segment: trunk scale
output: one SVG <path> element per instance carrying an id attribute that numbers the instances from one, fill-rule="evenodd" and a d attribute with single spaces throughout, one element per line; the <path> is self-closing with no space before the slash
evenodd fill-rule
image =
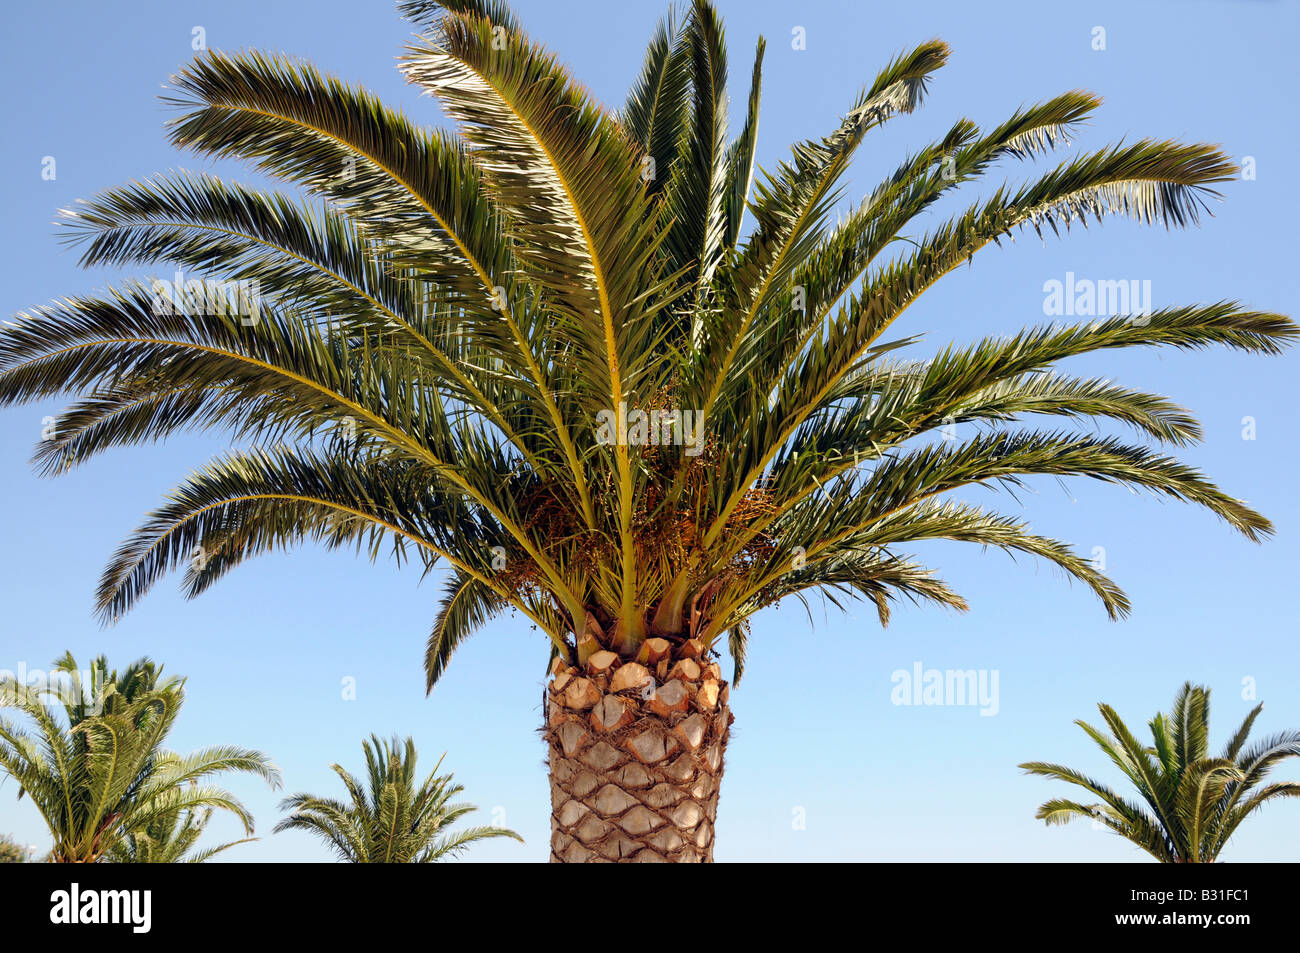
<path id="1" fill-rule="evenodd" d="M 718 664 L 689 659 L 660 661 L 654 672 L 633 661 L 614 668 L 617 659 L 608 651 L 582 669 L 557 664 L 545 693 L 543 734 L 548 747 L 552 809 L 551 862 L 711 862 L 720 784 L 732 715 L 728 706 L 729 686 L 720 679 Z"/>

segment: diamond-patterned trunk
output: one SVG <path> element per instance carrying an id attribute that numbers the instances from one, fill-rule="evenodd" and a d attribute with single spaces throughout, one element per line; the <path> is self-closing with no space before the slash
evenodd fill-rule
<path id="1" fill-rule="evenodd" d="M 718 678 L 717 664 L 678 663 L 660 684 L 640 665 L 627 664 L 610 674 L 579 675 L 577 669 L 562 670 L 547 687 L 545 737 L 548 744 L 552 803 L 551 862 L 713 862 L 714 826 L 731 716 L 727 702 L 728 686 Z"/>

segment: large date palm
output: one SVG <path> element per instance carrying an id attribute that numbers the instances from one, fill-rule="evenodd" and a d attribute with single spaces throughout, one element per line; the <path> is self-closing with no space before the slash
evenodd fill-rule
<path id="1" fill-rule="evenodd" d="M 1291 757 L 1300 757 L 1300 731 L 1280 732 L 1246 749 L 1246 741 L 1263 705 L 1253 708 L 1216 758 L 1211 755 L 1208 742 L 1210 689 L 1187 683 L 1179 690 L 1170 714 L 1157 714 L 1149 723 L 1153 745 L 1143 745 L 1113 709 L 1104 703 L 1098 706 L 1110 734 L 1080 720 L 1075 723 L 1102 749 L 1140 796 L 1140 801 L 1128 800 L 1107 785 L 1065 765 L 1030 761 L 1019 766 L 1028 773 L 1073 783 L 1101 801 L 1087 804 L 1059 797 L 1042 803 L 1035 816 L 1049 825 L 1060 824 L 1085 816 L 1127 839 L 1162 863 L 1213 863 L 1242 822 L 1272 800 L 1300 797 L 1300 782 L 1263 782 L 1274 766 Z"/>
<path id="2" fill-rule="evenodd" d="M 193 473 L 117 552 L 98 590 L 103 616 L 116 619 L 172 568 L 186 567 L 185 590 L 195 596 L 248 557 L 307 539 L 450 567 L 424 660 L 431 688 L 461 641 L 505 609 L 523 615 L 551 641 L 545 727 L 553 780 L 552 860 L 709 860 L 729 720 L 728 685 L 714 659 L 726 644 L 739 679 L 754 612 L 810 590 L 868 598 L 884 623 L 898 598 L 964 608 L 961 597 L 897 548 L 918 539 L 960 540 L 1043 557 L 1092 589 L 1113 618 L 1130 609 L 1122 590 L 1064 543 L 1035 534 L 1021 521 L 947 496 L 970 487 L 1014 488 L 1035 475 L 1083 475 L 1203 505 L 1252 541 L 1270 533 L 1267 520 L 1161 450 L 1108 435 L 1022 425 L 1030 415 L 1125 424 L 1154 443 L 1185 447 L 1202 436 L 1195 418 L 1165 397 L 1052 370 L 1059 360 L 1096 350 L 1143 345 L 1277 353 L 1298 331 L 1287 318 L 1225 302 L 1037 328 L 909 359 L 896 321 L 918 296 L 987 245 L 1026 226 L 1040 232 L 1116 215 L 1171 227 L 1192 224 L 1235 165 L 1215 147 L 1143 139 L 1071 158 L 1022 185 L 1003 185 L 941 224 L 921 224 L 934 203 L 1001 164 L 1058 148 L 1100 102 L 1078 91 L 1021 109 L 992 129 L 964 120 L 911 155 L 834 223 L 845 172 L 865 135 L 916 106 L 949 51 L 935 40 L 896 58 L 854 99 L 839 126 L 754 180 L 762 43 L 758 43 L 746 116 L 729 139 L 723 25 L 705 0 L 659 26 L 625 108 L 605 112 L 498 0 L 407 1 L 400 8 L 423 29 L 401 62 L 408 80 L 437 98 L 459 127 L 454 135 L 405 118 L 362 90 L 278 55 L 205 53 L 171 82 L 172 142 L 208 158 L 238 158 L 304 192 L 305 198 L 181 172 L 126 185 L 79 206 L 69 221 L 86 266 L 177 265 L 228 284 L 143 282 L 33 310 L 0 337 L 0 400 L 80 394 L 36 453 L 43 472 L 59 473 L 114 445 L 148 442 L 188 428 L 227 427 L 250 444 Z"/>

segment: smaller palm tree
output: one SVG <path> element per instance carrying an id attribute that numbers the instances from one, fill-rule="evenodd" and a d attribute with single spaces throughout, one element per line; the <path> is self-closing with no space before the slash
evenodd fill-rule
<path id="1" fill-rule="evenodd" d="M 331 765 L 347 789 L 351 803 L 299 793 L 285 799 L 280 807 L 293 813 L 278 824 L 274 831 L 307 830 L 323 838 L 344 862 L 356 863 L 431 863 L 455 856 L 475 841 L 497 837 L 509 837 L 522 842 L 520 835 L 510 829 L 488 826 L 471 827 L 455 834 L 447 831 L 457 820 L 478 809 L 472 804 L 449 802 L 463 791 L 463 786 L 454 783 L 452 774 L 436 775 L 443 758 L 416 790 L 417 751 L 413 739 L 384 741 L 375 735 L 363 743 L 368 771 L 367 785 L 337 764 Z"/>
<path id="2" fill-rule="evenodd" d="M 1104 751 L 1138 791 L 1146 806 L 1123 798 L 1101 782 L 1056 763 L 1030 762 L 1020 765 L 1027 773 L 1055 778 L 1083 787 L 1103 803 L 1084 804 L 1064 799 L 1052 799 L 1041 805 L 1035 816 L 1050 825 L 1067 823 L 1077 817 L 1089 817 L 1129 840 L 1163 863 L 1213 863 L 1241 822 L 1271 799 L 1300 796 L 1300 782 L 1277 782 L 1258 787 L 1273 767 L 1283 759 L 1300 755 L 1300 732 L 1282 732 L 1242 752 L 1250 731 L 1263 706 L 1258 704 L 1248 715 L 1217 758 L 1209 756 L 1208 739 L 1210 690 L 1188 682 L 1180 689 L 1170 715 L 1157 714 L 1149 723 L 1155 746 L 1143 746 L 1109 705 L 1098 705 L 1111 737 L 1079 719 L 1076 723 Z"/>
<path id="3" fill-rule="evenodd" d="M 231 847 L 258 839 L 249 837 L 195 850 L 196 845 L 212 816 L 213 808 L 178 807 L 159 813 L 148 825 L 127 835 L 114 844 L 104 859 L 113 863 L 201 863 Z"/>
<path id="4" fill-rule="evenodd" d="M 161 679 L 161 668 L 144 658 L 120 675 L 101 657 L 93 663 L 84 681 L 70 653 L 55 663 L 55 670 L 69 676 L 67 683 L 33 688 L 11 679 L 0 680 L 0 707 L 20 710 L 34 725 L 34 730 L 23 729 L 0 714 L 0 771 L 18 782 L 18 797 L 30 796 L 55 841 L 49 858 L 56 862 L 97 862 L 130 853 L 184 814 L 219 809 L 235 814 L 247 834 L 253 831 L 253 817 L 233 794 L 208 782 L 215 775 L 232 771 L 255 774 L 278 788 L 280 772 L 262 752 L 230 746 L 213 746 L 183 756 L 162 747 L 184 701 L 184 680 L 176 678 Z M 52 695 L 61 705 L 48 703 Z"/>
<path id="5" fill-rule="evenodd" d="M 0 835 L 0 864 L 9 863 L 25 863 L 28 859 L 29 851 L 8 835 Z"/>

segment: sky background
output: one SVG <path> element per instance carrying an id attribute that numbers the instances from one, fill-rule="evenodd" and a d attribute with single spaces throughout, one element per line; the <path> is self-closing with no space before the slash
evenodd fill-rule
<path id="1" fill-rule="evenodd" d="M 1276 522 L 1277 538 L 1261 546 L 1241 539 L 1206 512 L 1104 486 L 1039 480 L 1020 501 L 1036 528 L 1091 554 L 1096 546 L 1136 607 L 1129 620 L 1111 624 L 1094 598 L 1050 567 L 954 544 L 917 549 L 972 605 L 964 615 L 900 606 L 886 631 L 861 603 L 850 615 L 792 604 L 756 616 L 746 677 L 732 696 L 735 718 L 717 827 L 717 860 L 1127 861 L 1146 855 L 1086 823 L 1048 829 L 1032 817 L 1039 802 L 1072 790 L 1016 770 L 1023 760 L 1062 761 L 1119 785 L 1117 773 L 1072 723 L 1108 701 L 1139 731 L 1188 678 L 1212 687 L 1212 746 L 1219 748 L 1258 698 L 1266 703 L 1256 735 L 1300 727 L 1300 665 L 1293 598 L 1300 561 L 1295 394 L 1299 358 L 1142 350 L 1073 360 L 1066 369 L 1173 396 L 1201 417 L 1207 440 L 1181 454 Z M 187 703 L 170 743 L 181 750 L 228 742 L 266 750 L 285 772 L 285 792 L 239 777 L 229 782 L 257 816 L 260 841 L 229 852 L 230 861 L 325 861 L 328 852 L 306 834 L 270 835 L 286 792 L 343 795 L 329 764 L 361 769 L 361 739 L 371 733 L 413 735 L 429 769 L 440 754 L 481 810 L 474 820 L 513 826 L 528 842 L 489 841 L 471 850 L 472 861 L 546 860 L 549 810 L 539 719 L 547 641 L 518 619 L 498 618 L 461 650 L 434 694 L 426 698 L 421 662 L 440 579 L 312 547 L 246 564 L 197 601 L 184 602 L 170 578 L 110 631 L 92 619 L 92 589 L 114 547 L 190 470 L 229 445 L 220 434 L 190 435 L 161 446 L 113 451 L 56 480 L 35 477 L 27 460 L 57 402 L 0 410 L 0 669 L 43 668 L 69 648 L 84 663 L 102 651 L 119 667 L 146 653 L 189 680 Z M 921 110 L 870 134 L 855 160 L 846 196 L 856 201 L 907 155 L 964 116 L 991 128 L 1021 105 L 1082 87 L 1106 98 L 1077 148 L 1146 136 L 1220 143 L 1233 158 L 1255 157 L 1256 179 L 1230 183 L 1201 229 L 1173 233 L 1118 221 L 1043 244 L 1030 231 L 947 278 L 911 309 L 899 332 L 926 334 L 916 353 L 1044 322 L 1044 282 L 1066 278 L 1151 280 L 1155 307 L 1236 298 L 1253 307 L 1300 315 L 1292 227 L 1300 200 L 1295 112 L 1300 86 L 1292 49 L 1300 12 L 1292 2 L 1001 3 L 722 2 L 731 52 L 733 128 L 739 127 L 756 36 L 768 37 L 757 161 L 771 168 L 797 139 L 824 135 L 890 56 L 937 35 L 954 48 Z M 303 56 L 432 125 L 444 122 L 436 104 L 402 81 L 394 62 L 411 30 L 388 2 L 174 2 L 18 4 L 8 9 L 0 47 L 5 148 L 0 151 L 0 309 L 6 317 L 59 296 L 100 290 L 114 275 L 81 271 L 50 225 L 56 210 L 105 188 L 171 168 L 207 169 L 250 181 L 243 167 L 179 154 L 165 143 L 160 84 L 191 57 L 195 26 L 213 49 L 256 48 Z M 611 109 L 621 106 L 664 3 L 517 2 L 522 21 Z M 923 667 L 997 672 L 998 710 L 893 705 L 892 672 Z M 1300 860 L 1300 804 L 1281 803 L 1239 830 L 1223 860 Z M 49 840 L 34 809 L 0 781 L 0 829 L 45 851 Z M 1009 162 L 993 175 L 1022 182 L 1032 169 Z M 927 228 L 980 193 L 978 189 L 926 218 Z M 42 179 L 43 157 L 55 157 L 56 179 Z M 1244 417 L 1255 419 L 1255 440 L 1242 439 Z M 796 26 L 805 30 L 806 50 L 791 48 Z M 1105 28 L 1105 50 L 1092 49 L 1096 26 Z M 342 698 L 346 678 L 356 679 L 356 700 Z M 222 819 L 209 837 L 237 833 Z"/>

